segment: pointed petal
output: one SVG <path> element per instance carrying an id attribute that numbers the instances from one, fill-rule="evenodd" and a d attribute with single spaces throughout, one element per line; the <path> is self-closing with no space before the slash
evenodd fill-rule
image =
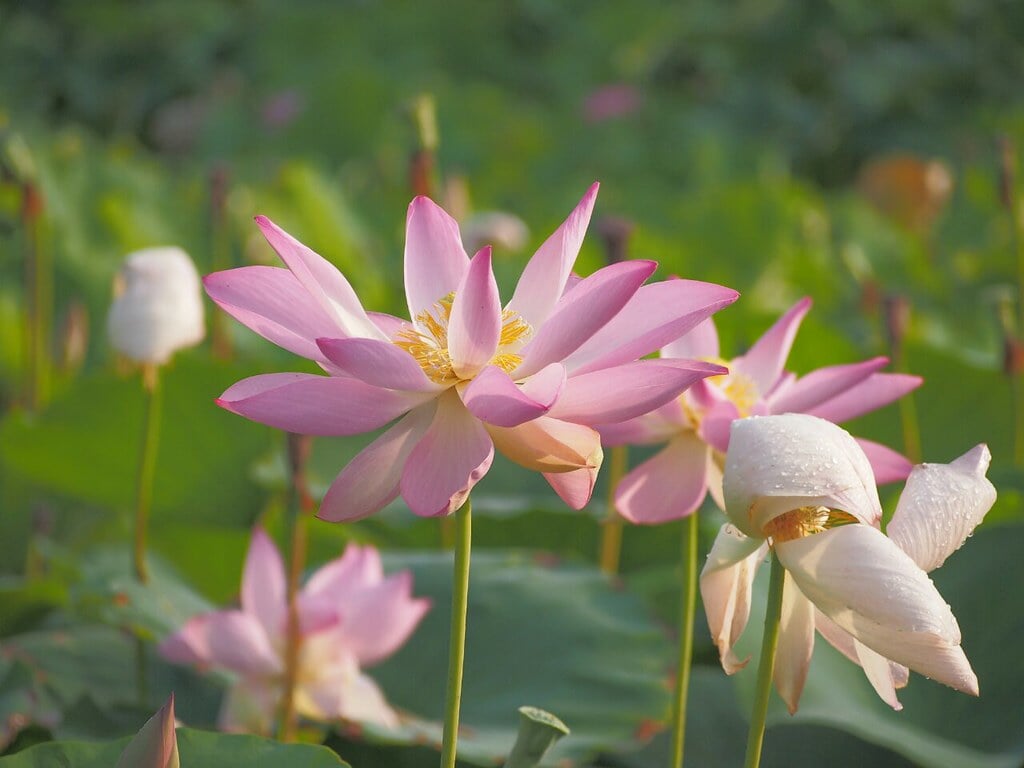
<path id="1" fill-rule="evenodd" d="M 775 687 L 791 715 L 797 711 L 800 697 L 804 688 L 814 646 L 815 612 L 813 604 L 802 594 L 790 575 L 786 572 L 783 590 L 780 622 L 773 677 Z"/>
<path id="2" fill-rule="evenodd" d="M 720 375 L 727 370 L 715 364 L 692 361 L 651 359 L 632 362 L 614 367 L 569 377 L 558 401 L 551 410 L 552 417 L 590 425 L 619 422 L 640 416 L 674 399 L 695 382 L 709 376 Z"/>
<path id="3" fill-rule="evenodd" d="M 235 383 L 216 401 L 221 407 L 251 420 L 294 433 L 313 435 L 354 435 L 379 428 L 414 407 L 435 397 L 436 393 L 409 393 L 376 387 L 353 378 L 296 373 L 275 373 L 251 377 Z"/>
<path id="4" fill-rule="evenodd" d="M 720 357 L 720 348 L 718 334 L 713 319 L 709 317 L 699 323 L 678 339 L 662 347 L 660 351 L 660 357 L 670 359 L 674 358 L 691 359 L 715 359 Z"/>
<path id="5" fill-rule="evenodd" d="M 487 425 L 487 430 L 497 450 L 510 460 L 531 470 L 543 472 L 567 472 L 582 468 L 599 469 L 603 458 L 600 436 L 596 430 L 586 426 L 542 416 L 512 428 L 507 428 Z"/>
<path id="6" fill-rule="evenodd" d="M 889 360 L 884 357 L 877 357 L 863 362 L 819 368 L 794 381 L 781 392 L 777 388 L 774 396 L 767 397 L 772 413 L 804 412 L 843 393 L 863 381 L 886 365 Z"/>
<path id="7" fill-rule="evenodd" d="M 545 480 L 550 484 L 557 494 L 571 509 L 578 510 L 583 509 L 591 498 L 596 482 L 599 467 L 586 467 L 572 471 L 555 473 L 543 473 Z"/>
<path id="8" fill-rule="evenodd" d="M 410 354 L 391 343 L 374 339 L 341 339 L 319 338 L 316 342 L 323 357 L 333 364 L 342 372 L 371 386 L 419 392 L 438 392 L 441 387 L 428 378 L 421 367 Z"/>
<path id="9" fill-rule="evenodd" d="M 838 423 L 844 422 L 875 410 L 891 403 L 920 386 L 923 381 L 921 377 L 906 374 L 884 373 L 875 373 L 860 383 L 840 394 L 806 411 L 808 413 Z"/>
<path id="10" fill-rule="evenodd" d="M 816 609 L 815 620 L 816 628 L 825 640 L 852 662 L 864 668 L 866 676 L 880 698 L 898 711 L 902 706 L 896 697 L 895 691 L 907 685 L 910 670 L 885 658 L 887 670 L 883 670 L 878 663 L 878 659 L 885 659 L 855 639 L 847 632 L 839 627 L 820 611 Z M 864 659 L 872 666 L 870 670 L 865 666 Z"/>
<path id="11" fill-rule="evenodd" d="M 173 692 L 167 701 L 143 726 L 122 752 L 115 768 L 179 768 L 179 759 L 176 740 L 174 708 L 174 697 Z"/>
<path id="12" fill-rule="evenodd" d="M 502 427 L 513 427 L 536 418 L 547 413 L 561 392 L 565 382 L 565 370 L 559 363 L 553 363 L 526 381 L 530 386 L 518 386 L 502 369 L 492 366 L 485 367 L 466 387 L 461 395 L 467 409 L 483 422 Z"/>
<path id="13" fill-rule="evenodd" d="M 656 267 L 656 263 L 649 261 L 629 261 L 608 266 L 585 278 L 559 301 L 543 325 L 535 329 L 536 335 L 523 351 L 523 361 L 513 375 L 518 379 L 533 374 L 552 362 L 560 362 L 577 349 L 620 312 Z"/>
<path id="14" fill-rule="evenodd" d="M 268 637 L 276 637 L 283 634 L 286 605 L 286 579 L 283 561 L 277 548 L 265 531 L 257 526 L 253 532 L 244 566 L 240 597 L 242 610 L 253 616 L 259 621 Z"/>
<path id="15" fill-rule="evenodd" d="M 734 526 L 727 524 L 722 526 L 710 551 L 700 576 L 700 592 L 712 638 L 719 651 L 722 667 L 727 674 L 733 674 L 747 665 L 749 659 L 739 659 L 732 650 L 743 631 L 749 618 L 753 583 L 757 568 L 765 558 L 768 550 L 767 543 L 762 539 L 746 537 Z"/>
<path id="16" fill-rule="evenodd" d="M 412 575 L 410 571 L 403 571 L 390 576 L 378 584 L 352 593 L 339 607 L 342 620 L 344 641 L 362 667 L 379 663 L 397 651 L 408 639 L 431 606 L 431 600 L 412 598 Z"/>
<path id="17" fill-rule="evenodd" d="M 851 514 L 868 524 L 875 524 L 881 517 L 881 509 L 871 467 L 863 452 L 848 433 L 830 422 L 800 414 L 741 419 L 733 422 L 725 469 L 724 490 L 727 512 L 731 521 L 749 535 L 759 535 L 769 521 L 779 515 L 801 507 L 819 505 Z"/>
<path id="18" fill-rule="evenodd" d="M 591 218 L 599 186 L 596 182 L 590 188 L 566 220 L 540 247 L 525 267 L 507 308 L 516 312 L 536 330 L 546 321 L 555 305 L 562 296 Z"/>
<path id="19" fill-rule="evenodd" d="M 460 378 L 468 379 L 476 375 L 495 355 L 502 328 L 502 314 L 499 293 L 491 262 L 491 247 L 485 247 L 474 256 L 455 294 L 448 329 L 448 349 L 454 371 Z"/>
<path id="20" fill-rule="evenodd" d="M 303 357 L 319 361 L 324 359 L 315 341 L 318 337 L 342 335 L 343 331 L 339 323 L 318 304 L 289 270 L 276 267 L 252 266 L 212 273 L 202 280 L 207 294 L 225 311 L 244 325 L 275 344 Z"/>
<path id="21" fill-rule="evenodd" d="M 375 513 L 398 497 L 402 473 L 408 458 L 431 424 L 436 408 L 431 402 L 415 408 L 365 448 L 342 469 L 330 486 L 321 503 L 316 517 L 331 522 L 348 522 L 365 518 Z"/>
<path id="22" fill-rule="evenodd" d="M 367 315 L 351 285 L 335 266 L 288 234 L 265 216 L 257 216 L 255 220 L 267 240 L 319 307 L 328 315 L 334 319 L 348 337 L 383 338 L 383 335 Z M 320 335 L 334 335 L 329 333 Z"/>
<path id="23" fill-rule="evenodd" d="M 633 445 L 653 444 L 667 441 L 671 439 L 683 429 L 676 423 L 662 418 L 657 410 L 653 412 L 627 421 L 610 424 L 602 424 L 597 427 L 601 435 L 601 441 L 604 446 Z"/>
<path id="24" fill-rule="evenodd" d="M 273 675 L 281 672 L 281 661 L 276 654 L 266 633 L 259 621 L 253 615 L 240 611 L 222 611 L 211 615 L 206 623 L 206 641 L 211 653 L 212 664 L 242 675 Z"/>
<path id="25" fill-rule="evenodd" d="M 167 636 L 158 647 L 158 653 L 164 658 L 172 663 L 191 666 L 204 665 L 211 663 L 212 656 L 207 642 L 207 623 L 213 612 L 191 617 L 185 625 L 175 632 Z"/>
<path id="26" fill-rule="evenodd" d="M 897 711 L 902 710 L 902 705 L 898 699 L 892 673 L 892 665 L 889 660 L 872 650 L 862 643 L 854 640 L 859 663 L 870 683 L 880 698 Z"/>
<path id="27" fill-rule="evenodd" d="M 440 397 L 432 423 L 406 460 L 400 480 L 400 492 L 406 503 L 415 514 L 428 517 L 450 514 L 457 510 L 465 501 L 475 483 L 487 473 L 493 459 L 494 447 L 484 427 L 463 405 L 455 392 L 450 390 Z"/>
<path id="28" fill-rule="evenodd" d="M 804 593 L 824 614 L 866 646 L 889 659 L 964 692 L 977 694 L 977 680 L 960 646 L 960 630 L 949 607 L 926 574 L 890 539 L 871 525 L 850 524 L 794 540 L 776 543 L 776 554 Z"/>
<path id="29" fill-rule="evenodd" d="M 792 307 L 770 328 L 757 341 L 745 355 L 732 361 L 729 367 L 750 377 L 755 383 L 759 392 L 768 392 L 782 373 L 797 332 L 804 317 L 811 308 L 812 303 L 809 298 L 803 298 Z"/>
<path id="30" fill-rule="evenodd" d="M 616 509 L 625 519 L 637 524 L 657 524 L 687 516 L 697 509 L 704 500 L 707 488 L 706 479 L 709 450 L 692 432 L 686 432 L 673 439 L 663 450 L 634 468 L 620 481 L 615 494 Z"/>
<path id="31" fill-rule="evenodd" d="M 871 464 L 877 486 L 905 480 L 912 470 L 913 465 L 905 456 L 881 444 L 861 438 L 855 438 L 858 444 L 864 452 Z"/>
<path id="32" fill-rule="evenodd" d="M 710 283 L 675 278 L 641 286 L 621 311 L 566 360 L 567 368 L 574 373 L 583 373 L 622 364 L 643 357 L 675 340 L 682 347 L 680 337 L 686 338 L 713 313 L 734 302 L 739 294 L 734 290 Z M 703 357 L 708 355 L 702 351 L 698 354 L 674 356 L 688 358 Z"/>
<path id="33" fill-rule="evenodd" d="M 996 490 L 985 475 L 991 460 L 991 455 L 986 445 L 980 444 L 949 464 L 924 464 L 914 467 L 886 531 L 887 535 L 925 571 L 930 571 L 942 565 L 946 558 L 958 549 L 981 521 L 995 502 Z"/>
<path id="34" fill-rule="evenodd" d="M 352 595 L 364 589 L 376 586 L 383 580 L 383 569 L 379 553 L 373 546 L 361 546 L 350 542 L 341 557 L 336 558 L 318 569 L 312 574 L 302 591 L 303 597 L 332 599 L 339 605 L 344 603 Z"/>
<path id="35" fill-rule="evenodd" d="M 427 197 L 414 198 L 408 209 L 404 261 L 405 286 L 411 318 L 415 317 L 458 288 L 468 267 L 468 258 L 463 247 L 458 225 L 454 219 Z"/>

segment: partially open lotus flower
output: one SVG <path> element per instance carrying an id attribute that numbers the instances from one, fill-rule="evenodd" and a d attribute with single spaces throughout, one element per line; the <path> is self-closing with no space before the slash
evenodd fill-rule
<path id="1" fill-rule="evenodd" d="M 456 221 L 426 197 L 415 198 L 408 209 L 405 255 L 405 287 L 411 321 L 365 311 L 346 278 L 329 263 L 262 216 L 256 222 L 289 269 L 256 266 L 216 273 L 205 278 L 207 293 L 227 312 L 266 338 L 319 364 L 327 374 L 277 373 L 247 378 L 228 389 L 218 401 L 223 407 L 250 419 L 292 432 L 317 435 L 353 435 L 391 425 L 338 475 L 322 502 L 319 516 L 330 521 L 353 520 L 372 514 L 399 496 L 419 516 L 447 515 L 458 509 L 491 465 L 495 449 L 522 466 L 540 472 L 571 507 L 580 508 L 589 500 L 603 454 L 596 424 L 630 419 L 668 402 L 700 378 L 725 372 L 721 366 L 707 362 L 639 359 L 681 335 L 737 297 L 735 290 L 682 279 L 643 285 L 657 265 L 651 261 L 632 261 L 610 266 L 580 280 L 571 274 L 597 195 L 595 184 L 560 228 L 534 253 L 507 304 L 501 302 L 488 248 L 467 257 Z"/>
<path id="2" fill-rule="evenodd" d="M 803 414 L 742 419 L 733 424 L 724 480 L 725 509 L 731 522 L 721 529 L 701 575 L 701 590 L 710 628 L 726 672 L 733 673 L 747 664 L 732 649 L 748 620 L 754 576 L 770 545 L 786 571 L 774 680 L 791 713 L 797 709 L 812 654 L 815 630 L 862 668 L 879 696 L 895 709 L 901 708 L 895 690 L 907 683 L 909 668 L 961 691 L 978 695 L 978 682 L 960 645 L 961 633 L 951 610 L 926 574 L 961 546 L 995 501 L 995 490 L 985 475 L 991 457 L 986 446 L 981 444 L 949 464 L 923 464 L 913 469 L 886 534 L 880 530 L 881 508 L 870 464 L 856 441 L 834 424 Z"/>
<path id="3" fill-rule="evenodd" d="M 385 577 L 377 550 L 350 544 L 342 556 L 315 571 L 297 597 L 300 638 L 295 704 L 298 714 L 319 721 L 338 719 L 394 726 L 399 720 L 376 684 L 361 669 L 386 659 L 406 642 L 430 606 L 429 600 L 411 597 L 412 577 L 408 570 Z M 221 711 L 220 724 L 224 730 L 268 733 L 281 697 L 285 665 L 287 609 L 285 569 L 279 553 L 266 533 L 256 528 L 245 563 L 239 610 L 223 610 L 196 616 L 162 642 L 159 652 L 172 662 L 225 670 L 235 678 Z"/>
<path id="4" fill-rule="evenodd" d="M 695 358 L 724 363 L 730 370 L 724 375 L 703 379 L 679 397 L 652 412 L 623 423 L 600 426 L 604 445 L 668 443 L 661 451 L 632 469 L 616 488 L 616 507 L 624 518 L 638 524 L 656 524 L 689 515 L 698 508 L 709 491 L 721 507 L 722 458 L 729 445 L 729 428 L 734 420 L 753 415 L 807 413 L 840 423 L 887 405 L 920 385 L 920 377 L 880 371 L 889 361 L 882 356 L 861 362 L 819 368 L 799 378 L 784 368 L 801 321 L 812 306 L 808 298 L 797 302 L 743 355 L 728 361 L 721 360 L 717 332 L 711 318 L 661 350 L 662 359 Z M 904 480 L 912 464 L 897 452 L 871 441 L 858 440 L 873 466 L 876 483 Z"/>
<path id="5" fill-rule="evenodd" d="M 174 698 L 173 693 L 166 703 L 144 725 L 123 751 L 115 768 L 179 768 L 180 764 L 175 731 Z"/>

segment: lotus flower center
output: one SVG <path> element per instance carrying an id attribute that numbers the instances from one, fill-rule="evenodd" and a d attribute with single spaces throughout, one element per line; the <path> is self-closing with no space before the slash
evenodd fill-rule
<path id="1" fill-rule="evenodd" d="M 731 369 L 729 373 L 709 377 L 704 380 L 711 383 L 737 408 L 738 418 L 744 418 L 750 416 L 754 407 L 761 397 L 756 384 L 749 376 Z M 698 430 L 704 415 L 694 405 L 690 398 L 685 393 L 679 398 L 683 409 L 694 430 Z M 716 364 L 728 367 L 729 361 L 716 357 L 703 357 L 702 361 Z"/>
<path id="2" fill-rule="evenodd" d="M 770 520 L 763 528 L 764 535 L 771 538 L 776 543 L 790 541 L 819 533 L 832 528 L 859 522 L 857 518 L 849 513 L 819 505 L 801 507 L 784 513 Z"/>
<path id="3" fill-rule="evenodd" d="M 448 347 L 448 330 L 455 293 L 452 292 L 427 309 L 416 315 L 414 326 L 399 331 L 393 343 L 410 354 L 433 382 L 444 385 L 453 385 L 461 380 L 454 370 Z M 521 363 L 522 357 L 518 352 L 533 333 L 531 326 L 515 311 L 505 309 L 502 313 L 502 326 L 496 353 L 488 363 L 510 373 Z"/>

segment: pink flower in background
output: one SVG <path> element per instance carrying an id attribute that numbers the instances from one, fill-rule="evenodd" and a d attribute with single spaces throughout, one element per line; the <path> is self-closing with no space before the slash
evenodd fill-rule
<path id="1" fill-rule="evenodd" d="M 668 443 L 664 449 L 629 472 L 616 489 L 616 509 L 633 523 L 655 524 L 689 515 L 700 506 L 709 490 L 718 505 L 724 509 L 721 493 L 722 456 L 729 446 L 729 429 L 733 420 L 747 416 L 802 412 L 840 423 L 884 406 L 920 386 L 921 378 L 912 375 L 878 372 L 889 361 L 882 356 L 858 363 L 823 367 L 799 378 L 783 369 L 800 323 L 812 304 L 809 298 L 797 302 L 742 356 L 727 362 L 729 374 L 699 381 L 682 396 L 637 419 L 599 427 L 605 445 Z M 662 359 L 693 358 L 719 361 L 718 336 L 713 322 L 709 320 L 661 350 Z M 877 484 L 905 479 L 912 465 L 905 457 L 875 442 L 858 440 L 873 466 Z"/>
<path id="2" fill-rule="evenodd" d="M 216 273 L 205 278 L 208 294 L 227 312 L 266 338 L 319 364 L 328 375 L 277 373 L 248 378 L 227 389 L 218 403 L 247 418 L 292 432 L 316 435 L 353 435 L 392 425 L 338 474 L 322 503 L 318 516 L 331 521 L 352 520 L 370 515 L 400 495 L 417 515 L 433 516 L 453 513 L 491 465 L 495 448 L 514 462 L 541 473 L 570 506 L 580 509 L 589 499 L 603 454 L 596 424 L 631 419 L 672 400 L 698 379 L 725 372 L 719 365 L 695 361 L 638 359 L 675 339 L 736 298 L 735 290 L 683 279 L 643 285 L 657 265 L 651 261 L 632 261 L 608 266 L 581 280 L 571 274 L 597 195 L 596 183 L 568 218 L 527 263 L 510 302 L 502 306 L 487 247 L 470 259 L 464 251 L 457 222 L 430 200 L 419 196 L 409 206 L 405 250 L 405 287 L 411 321 L 365 311 L 343 274 L 262 216 L 256 222 L 289 269 L 256 266 Z"/>
<path id="3" fill-rule="evenodd" d="M 297 713 L 314 720 L 344 719 L 393 726 L 399 721 L 376 684 L 361 669 L 384 660 L 404 644 L 429 608 L 430 600 L 412 597 L 412 576 L 408 570 L 385 577 L 377 550 L 350 544 L 341 557 L 321 567 L 311 576 L 297 598 L 301 636 L 295 702 Z M 219 723 L 224 730 L 266 733 L 273 721 L 282 693 L 287 619 L 286 578 L 281 556 L 265 531 L 255 529 L 243 571 L 240 609 L 217 611 L 196 616 L 160 644 L 160 654 L 173 662 L 224 670 L 236 677 L 222 708 Z"/>
<path id="4" fill-rule="evenodd" d="M 725 468 L 724 491 L 729 524 L 722 527 L 701 574 L 701 590 L 710 629 L 726 672 L 731 674 L 747 664 L 732 651 L 749 618 L 754 577 L 770 543 L 786 572 L 774 677 L 776 687 L 791 713 L 796 712 L 813 651 L 815 630 L 860 667 L 880 697 L 896 710 L 901 708 L 895 691 L 907 684 L 909 668 L 963 692 L 978 695 L 978 682 L 960 645 L 961 633 L 950 608 L 927 575 L 961 546 L 994 503 L 997 493 L 985 476 L 991 458 L 987 447 L 981 444 L 949 464 L 922 464 L 912 470 L 885 535 L 879 528 L 882 513 L 871 468 L 863 451 L 847 432 L 827 421 L 800 413 L 735 421 Z"/>
<path id="5" fill-rule="evenodd" d="M 583 108 L 585 118 L 589 122 L 601 122 L 629 115 L 639 109 L 643 100 L 640 91 L 632 85 L 621 83 L 610 83 L 597 88 L 590 92 L 586 97 Z"/>

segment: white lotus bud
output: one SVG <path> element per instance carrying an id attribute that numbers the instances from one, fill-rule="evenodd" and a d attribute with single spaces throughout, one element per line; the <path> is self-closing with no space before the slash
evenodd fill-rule
<path id="1" fill-rule="evenodd" d="M 115 281 L 115 297 L 108 316 L 108 331 L 112 346 L 126 357 L 142 363 L 163 364 L 178 350 L 198 344 L 205 335 L 204 316 L 199 277 L 191 258 L 179 247 L 168 246 L 144 249 L 128 255 Z"/>
<path id="2" fill-rule="evenodd" d="M 519 218 L 512 214 L 501 211 L 485 211 L 472 214 L 462 223 L 462 235 L 467 250 L 471 253 L 486 245 L 494 245 L 512 251 L 517 251 L 524 247 L 529 237 L 529 231 L 526 224 Z"/>

